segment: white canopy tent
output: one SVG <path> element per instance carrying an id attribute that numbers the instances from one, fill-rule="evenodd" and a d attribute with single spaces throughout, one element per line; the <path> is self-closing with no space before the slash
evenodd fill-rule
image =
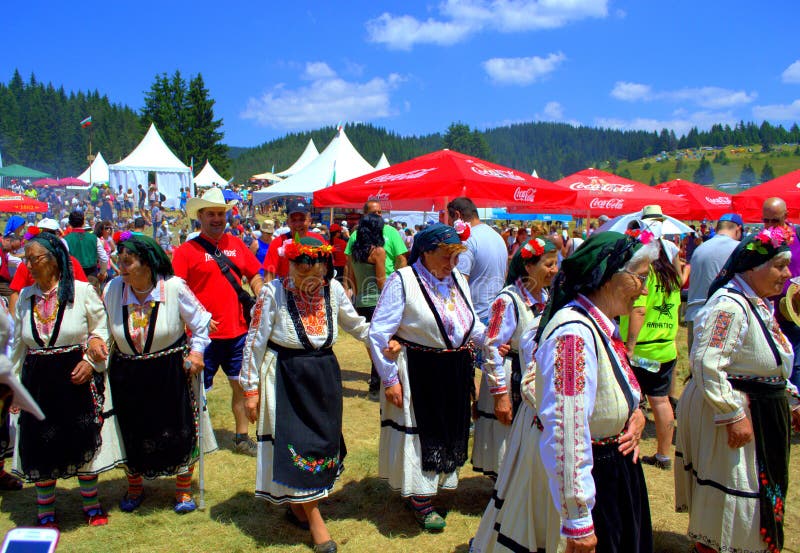
<path id="1" fill-rule="evenodd" d="M 281 172 L 276 173 L 277 176 L 284 178 L 290 177 L 302 170 L 318 157 L 320 155 L 312 139 L 309 139 L 309 142 L 301 155 L 289 168 Z"/>
<path id="2" fill-rule="evenodd" d="M 179 205 L 180 190 L 191 186 L 192 176 L 191 169 L 182 163 L 168 147 L 156 129 L 152 123 L 146 134 L 134 151 L 121 161 L 109 166 L 110 185 L 112 190 L 117 190 L 120 185 L 124 190 L 131 189 L 137 196 L 139 183 L 146 190 L 148 186 L 148 172 L 155 172 L 157 190 L 167 198 L 166 205 L 175 208 Z"/>
<path id="3" fill-rule="evenodd" d="M 314 192 L 338 182 L 343 182 L 374 171 L 373 167 L 358 153 L 347 137 L 343 128 L 340 128 L 336 135 L 322 153 L 301 171 L 278 183 L 254 193 L 253 198 L 254 203 L 258 204 L 278 196 L 294 196 L 311 197 Z"/>
<path id="4" fill-rule="evenodd" d="M 382 155 L 378 162 L 375 166 L 374 168 L 376 171 L 390 167 L 390 164 L 384 152 Z"/>
<path id="5" fill-rule="evenodd" d="M 228 179 L 223 178 L 222 176 L 218 174 L 211 164 L 208 159 L 202 169 L 194 178 L 194 183 L 197 188 L 208 188 L 216 184 L 220 186 L 224 186 L 228 183 Z"/>
<path id="6" fill-rule="evenodd" d="M 104 159 L 101 152 L 98 152 L 94 160 L 88 168 L 80 175 L 77 178 L 90 184 L 97 183 L 109 183 L 109 167 L 107 163 Z"/>

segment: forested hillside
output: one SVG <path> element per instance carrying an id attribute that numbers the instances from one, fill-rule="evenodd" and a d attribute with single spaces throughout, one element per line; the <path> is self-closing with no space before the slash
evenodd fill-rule
<path id="1" fill-rule="evenodd" d="M 97 91 L 89 92 L 66 92 L 63 87 L 56 88 L 51 84 L 43 85 L 33 74 L 25 83 L 19 72 L 15 72 L 9 84 L 0 83 L 0 149 L 4 164 L 18 163 L 51 173 L 56 176 L 77 176 L 89 165 L 87 161 L 89 132 L 93 129 L 93 153 L 100 149 L 107 162 L 112 163 L 118 161 L 131 152 L 143 135 L 138 114 L 129 107 L 111 103 L 108 97 Z M 93 122 L 92 128 L 80 128 L 80 121 L 91 115 Z"/>

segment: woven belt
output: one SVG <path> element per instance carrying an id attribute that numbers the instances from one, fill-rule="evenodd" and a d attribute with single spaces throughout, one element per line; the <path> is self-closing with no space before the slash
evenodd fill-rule
<path id="1" fill-rule="evenodd" d="M 29 355 L 45 355 L 58 354 L 70 352 L 78 350 L 83 350 L 85 349 L 83 344 L 75 344 L 73 345 L 60 347 L 46 348 L 39 348 L 29 349 L 27 353 Z"/>
<path id="2" fill-rule="evenodd" d="M 392 337 L 395 339 L 407 348 L 428 353 L 446 353 L 459 352 L 471 349 L 469 345 L 461 346 L 463 347 L 449 349 L 447 348 L 433 348 L 405 340 L 396 336 Z"/>

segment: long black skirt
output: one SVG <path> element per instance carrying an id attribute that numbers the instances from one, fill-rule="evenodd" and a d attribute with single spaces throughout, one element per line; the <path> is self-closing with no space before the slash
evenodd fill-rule
<path id="1" fill-rule="evenodd" d="M 142 475 L 147 478 L 174 475 L 185 469 L 196 455 L 198 429 L 196 425 L 196 405 L 191 388 L 190 378 L 183 369 L 183 351 L 179 349 L 165 356 L 146 359 L 124 356 L 117 353 L 113 355 L 109 367 L 109 378 L 122 439 L 126 450 L 128 472 Z"/>
<path id="2" fill-rule="evenodd" d="M 342 433 L 342 388 L 340 367 L 332 349 L 306 350 L 285 348 L 270 342 L 269 347 L 278 353 L 275 388 L 276 404 L 273 467 L 273 481 L 292 488 L 308 490 L 330 488 L 340 473 L 346 450 Z"/>
<path id="3" fill-rule="evenodd" d="M 468 456 L 471 396 L 474 391 L 472 354 L 467 348 L 455 351 L 436 351 L 416 349 L 407 344 L 408 374 L 411 397 L 421 444 L 421 463 L 423 471 L 432 471 L 439 474 L 452 472 L 465 463 Z"/>
<path id="4" fill-rule="evenodd" d="M 76 385 L 71 382 L 71 373 L 84 356 L 81 348 L 61 353 L 27 355 L 22 368 L 21 381 L 41 408 L 46 418 L 40 421 L 24 410 L 19 417 L 19 450 L 22 472 L 29 481 L 35 482 L 76 476 L 80 467 L 91 461 L 102 445 L 101 432 L 103 423 L 102 412 L 105 391 L 102 374 L 93 373 L 93 378 L 85 384 Z"/>
<path id="5" fill-rule="evenodd" d="M 617 450 L 618 444 L 592 445 L 594 464 L 592 473 L 596 489 L 596 503 L 592 511 L 592 515 L 597 541 L 597 553 L 652 553 L 654 546 L 647 489 L 640 463 L 633 464 L 632 454 L 624 456 Z"/>

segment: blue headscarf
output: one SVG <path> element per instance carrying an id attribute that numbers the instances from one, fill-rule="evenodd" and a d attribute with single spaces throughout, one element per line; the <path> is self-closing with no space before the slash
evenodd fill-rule
<path id="1" fill-rule="evenodd" d="M 415 263 L 422 253 L 432 251 L 441 244 L 461 244 L 461 240 L 453 227 L 440 223 L 434 223 L 429 226 L 415 235 L 413 244 L 408 261 L 409 265 Z"/>

